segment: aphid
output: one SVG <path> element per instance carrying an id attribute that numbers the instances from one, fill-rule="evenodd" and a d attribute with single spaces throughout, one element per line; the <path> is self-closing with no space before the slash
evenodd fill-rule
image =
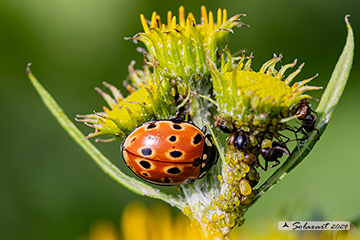
<path id="1" fill-rule="evenodd" d="M 279 142 L 273 141 L 272 143 L 272 147 L 268 147 L 264 148 L 261 149 L 261 154 L 265 161 L 265 167 L 263 167 L 259 162 L 259 166 L 265 171 L 280 164 L 280 161 L 277 159 L 282 157 L 284 153 L 288 155 L 290 155 L 290 154 L 286 145 L 281 140 L 279 144 Z M 268 167 L 268 162 L 275 162 L 274 164 Z"/>
<path id="2" fill-rule="evenodd" d="M 243 152 L 247 146 L 249 142 L 247 136 L 243 133 L 245 132 L 240 131 L 236 137 L 235 138 L 233 143 L 234 147 Z"/>
<path id="3" fill-rule="evenodd" d="M 205 126 L 202 131 L 193 124 L 176 119 L 162 120 L 147 122 L 137 128 L 127 136 L 122 145 L 122 153 L 124 161 L 131 170 L 140 177 L 152 183 L 160 185 L 178 185 L 192 183 L 199 178 L 203 177 L 206 172 L 216 163 L 218 156 L 218 152 L 213 142 L 213 139 L 210 134 L 204 135 L 206 128 Z"/>
<path id="4" fill-rule="evenodd" d="M 233 123 L 228 119 L 224 119 L 223 117 L 219 116 L 215 116 L 215 126 L 219 128 L 222 132 L 227 133 L 229 134 L 237 131 L 237 130 Z"/>
<path id="5" fill-rule="evenodd" d="M 227 143 L 228 147 L 230 147 L 232 146 L 240 151 L 244 152 L 249 143 L 248 137 L 246 135 L 243 131 L 240 131 L 236 133 L 232 133 L 227 139 Z"/>
<path id="6" fill-rule="evenodd" d="M 304 134 L 305 138 L 297 140 L 304 140 L 308 139 L 308 134 L 307 136 L 306 132 L 310 133 L 314 130 L 316 130 L 318 134 L 318 139 L 320 136 L 319 130 L 315 128 L 317 113 L 311 109 L 311 105 L 308 103 L 306 99 L 302 99 L 299 104 L 296 111 L 296 115 L 297 115 L 299 120 L 302 120 L 302 125 L 295 132 L 295 134 L 300 131 Z M 311 114 L 312 112 L 316 114 L 316 115 Z"/>

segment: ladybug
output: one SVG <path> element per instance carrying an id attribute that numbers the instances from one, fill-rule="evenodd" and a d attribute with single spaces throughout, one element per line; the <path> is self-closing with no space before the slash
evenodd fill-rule
<path id="1" fill-rule="evenodd" d="M 216 163 L 218 155 L 218 151 L 213 143 L 213 139 L 210 134 L 204 135 L 206 127 L 201 130 L 191 123 L 176 119 L 158 120 L 145 123 L 134 130 L 127 136 L 123 143 L 121 148 L 124 161 L 127 165 L 135 174 L 149 182 L 160 185 L 179 185 L 192 183 L 199 178 L 203 177 L 206 172 Z"/>

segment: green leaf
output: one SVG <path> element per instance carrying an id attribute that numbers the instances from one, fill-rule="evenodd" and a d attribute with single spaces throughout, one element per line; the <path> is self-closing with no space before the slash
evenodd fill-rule
<path id="1" fill-rule="evenodd" d="M 182 210 L 185 205 L 181 200 L 169 194 L 162 192 L 158 189 L 136 179 L 128 176 L 123 173 L 102 154 L 89 140 L 83 138 L 86 138 L 75 125 L 70 120 L 58 104 L 46 90 L 38 81 L 32 73 L 30 69 L 30 64 L 28 64 L 27 69 L 28 77 L 47 108 L 73 140 L 83 148 L 86 153 L 90 155 L 97 165 L 107 174 L 116 181 L 130 190 L 140 195 L 146 196 L 162 200 Z"/>
<path id="2" fill-rule="evenodd" d="M 293 169 L 307 156 L 314 146 L 326 128 L 331 118 L 335 108 L 342 94 L 348 79 L 352 65 L 354 50 L 354 38 L 352 29 L 348 21 L 349 15 L 346 15 L 345 20 L 348 30 L 348 34 L 345 46 L 337 63 L 327 86 L 323 94 L 317 109 L 316 108 L 317 116 L 317 123 L 314 127 L 319 130 L 319 137 L 317 131 L 314 131 L 310 134 L 308 134 L 309 138 L 307 140 L 299 142 L 299 146 L 294 149 L 291 154 L 281 167 L 279 167 L 267 181 L 263 185 L 259 187 L 257 194 L 251 204 L 244 207 L 242 212 L 245 212 L 268 191 L 276 184 L 279 182 Z"/>

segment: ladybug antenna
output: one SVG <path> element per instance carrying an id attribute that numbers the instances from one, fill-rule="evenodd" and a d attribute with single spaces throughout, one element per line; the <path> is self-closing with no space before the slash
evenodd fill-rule
<path id="1" fill-rule="evenodd" d="M 201 131 L 204 133 L 202 134 L 205 134 L 207 130 L 207 126 L 205 125 L 204 125 Z"/>

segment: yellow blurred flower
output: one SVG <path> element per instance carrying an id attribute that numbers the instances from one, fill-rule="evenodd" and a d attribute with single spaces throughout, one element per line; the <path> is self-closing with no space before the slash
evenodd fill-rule
<path id="1" fill-rule="evenodd" d="M 204 238 L 196 228 L 191 226 L 188 218 L 183 215 L 179 215 L 173 218 L 169 209 L 166 205 L 158 205 L 149 209 L 140 203 L 132 203 L 126 207 L 122 214 L 120 228 L 121 235 L 115 225 L 107 220 L 100 220 L 93 224 L 88 235 L 84 235 L 77 238 L 77 240 L 194 240 L 217 239 L 215 238 Z M 277 221 L 275 218 L 271 223 L 269 220 L 258 223 L 256 227 L 244 227 L 240 230 L 233 231 L 230 237 L 224 239 L 231 240 L 241 239 L 252 240 L 342 240 L 352 240 L 359 239 L 355 236 L 359 233 L 353 229 L 349 231 L 281 231 L 277 229 Z"/>

